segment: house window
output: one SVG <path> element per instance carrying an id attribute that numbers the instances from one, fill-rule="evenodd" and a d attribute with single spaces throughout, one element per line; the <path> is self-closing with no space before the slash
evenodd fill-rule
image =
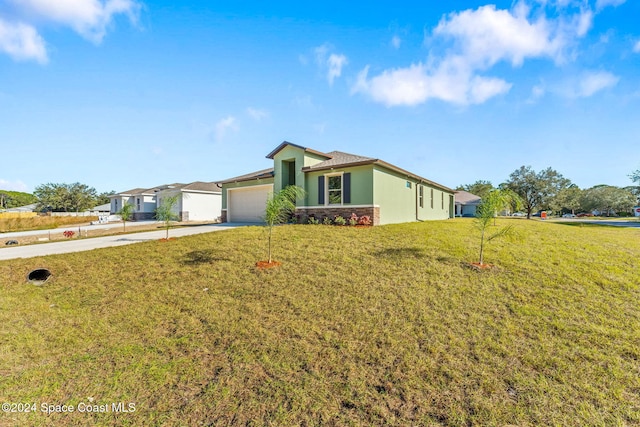
<path id="1" fill-rule="evenodd" d="M 432 210 L 434 207 L 434 192 L 433 188 L 431 189 L 430 190 L 430 206 Z"/>
<path id="2" fill-rule="evenodd" d="M 420 185 L 419 186 L 419 204 L 420 208 L 423 208 L 424 206 L 424 186 Z"/>
<path id="3" fill-rule="evenodd" d="M 142 210 L 140 208 L 140 198 L 137 198 L 136 201 L 137 209 L 138 211 Z"/>
<path id="4" fill-rule="evenodd" d="M 326 177 L 327 181 L 327 194 L 328 204 L 342 204 L 342 175 L 331 175 Z"/>
<path id="5" fill-rule="evenodd" d="M 441 196 L 441 209 L 444 210 L 444 194 L 442 191 Z"/>
<path id="6" fill-rule="evenodd" d="M 410 181 L 406 181 L 406 188 L 411 189 L 412 187 L 412 183 Z"/>
<path id="7" fill-rule="evenodd" d="M 114 200 L 114 211 L 116 211 L 117 213 L 118 209 L 118 200 Z"/>

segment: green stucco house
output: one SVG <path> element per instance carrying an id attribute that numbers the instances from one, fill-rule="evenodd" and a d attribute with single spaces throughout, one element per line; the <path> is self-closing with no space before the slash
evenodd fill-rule
<path id="1" fill-rule="evenodd" d="M 368 215 L 374 225 L 454 218 L 454 190 L 426 179 L 381 160 L 337 151 L 325 153 L 284 141 L 266 156 L 273 161 L 273 167 L 222 181 L 222 222 L 260 222 L 264 214 L 265 204 L 270 193 L 276 192 L 289 185 L 297 185 L 306 191 L 305 197 L 297 201 L 296 214 L 303 218 L 310 216 L 320 219 L 337 215 L 347 218 L 353 213 L 359 216 Z"/>

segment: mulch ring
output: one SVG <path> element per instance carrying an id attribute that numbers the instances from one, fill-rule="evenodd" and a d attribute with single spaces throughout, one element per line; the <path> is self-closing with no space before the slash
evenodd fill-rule
<path id="1" fill-rule="evenodd" d="M 256 267 L 263 270 L 277 267 L 281 265 L 281 262 L 277 261 L 270 261 L 272 262 L 264 261 L 259 261 L 256 263 Z"/>

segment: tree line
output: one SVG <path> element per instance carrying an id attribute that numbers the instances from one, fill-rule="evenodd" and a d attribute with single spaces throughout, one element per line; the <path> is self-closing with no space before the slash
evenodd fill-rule
<path id="1" fill-rule="evenodd" d="M 40 185 L 36 187 L 33 194 L 4 190 L 0 190 L 0 209 L 8 209 L 27 205 L 35 203 L 37 211 L 44 212 L 81 212 L 99 205 L 108 203 L 110 202 L 109 195 L 115 194 L 115 191 L 105 192 L 98 194 L 95 188 L 77 182 L 72 184 L 60 183 L 49 183 Z"/>
<path id="2" fill-rule="evenodd" d="M 640 170 L 632 172 L 629 177 L 637 186 L 618 187 L 607 185 L 599 185 L 586 189 L 581 189 L 551 167 L 537 172 L 530 166 L 522 166 L 509 175 L 509 179 L 495 188 L 490 181 L 479 180 L 471 184 L 458 186 L 455 190 L 464 190 L 485 198 L 494 190 L 509 190 L 519 196 L 520 202 L 529 219 L 536 210 L 550 210 L 559 214 L 598 211 L 607 216 L 623 212 L 627 212 L 640 201 Z"/>

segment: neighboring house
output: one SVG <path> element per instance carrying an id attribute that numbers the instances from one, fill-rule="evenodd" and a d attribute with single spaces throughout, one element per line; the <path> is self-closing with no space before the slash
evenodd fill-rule
<path id="1" fill-rule="evenodd" d="M 263 170 L 222 181 L 222 222 L 262 222 L 266 201 L 270 194 L 290 185 L 297 185 L 305 190 L 305 197 L 297 201 L 296 214 L 303 219 L 309 216 L 321 219 L 338 215 L 347 218 L 353 213 L 359 216 L 368 215 L 375 225 L 437 219 L 453 218 L 454 212 L 454 190 L 424 178 L 378 159 L 335 151 L 324 153 L 285 141 L 266 156 L 273 161 L 273 168 Z"/>
<path id="2" fill-rule="evenodd" d="M 92 207 L 94 208 L 89 209 L 90 214 L 93 215 L 108 215 L 110 212 L 110 205 L 108 202 L 107 204 L 103 204 L 98 206 Z"/>
<path id="3" fill-rule="evenodd" d="M 113 214 L 117 214 L 126 202 L 134 206 L 134 211 L 131 219 L 135 221 L 138 220 L 150 220 L 154 218 L 156 206 L 156 194 L 159 188 L 155 187 L 150 189 L 138 188 L 115 194 L 110 196 L 110 212 Z"/>
<path id="4" fill-rule="evenodd" d="M 125 203 L 131 204 L 134 208 L 131 220 L 149 220 L 154 219 L 156 210 L 164 197 L 176 194 L 180 195 L 175 210 L 181 221 L 212 221 L 219 220 L 221 216 L 221 187 L 213 182 L 194 182 L 189 184 L 177 183 L 159 186 L 148 189 L 139 188 L 115 194 L 110 196 L 110 213 L 117 214 Z"/>
<path id="5" fill-rule="evenodd" d="M 2 212 L 15 213 L 26 213 L 35 212 L 35 211 L 37 207 L 37 203 L 32 203 L 34 204 L 31 204 L 19 207 L 10 208 L 3 210 L 2 211 Z"/>
<path id="6" fill-rule="evenodd" d="M 175 195 L 179 195 L 178 202 L 174 209 L 174 213 L 179 216 L 180 221 L 217 221 L 221 219 L 222 196 L 222 191 L 221 186 L 214 182 L 195 182 L 188 184 L 173 184 L 159 187 L 157 194 L 157 206 L 161 204 L 163 198 Z"/>
<path id="7" fill-rule="evenodd" d="M 481 202 L 481 198 L 478 196 L 468 192 L 464 191 L 455 191 L 455 217 L 473 217 L 476 215 L 476 211 Z"/>

